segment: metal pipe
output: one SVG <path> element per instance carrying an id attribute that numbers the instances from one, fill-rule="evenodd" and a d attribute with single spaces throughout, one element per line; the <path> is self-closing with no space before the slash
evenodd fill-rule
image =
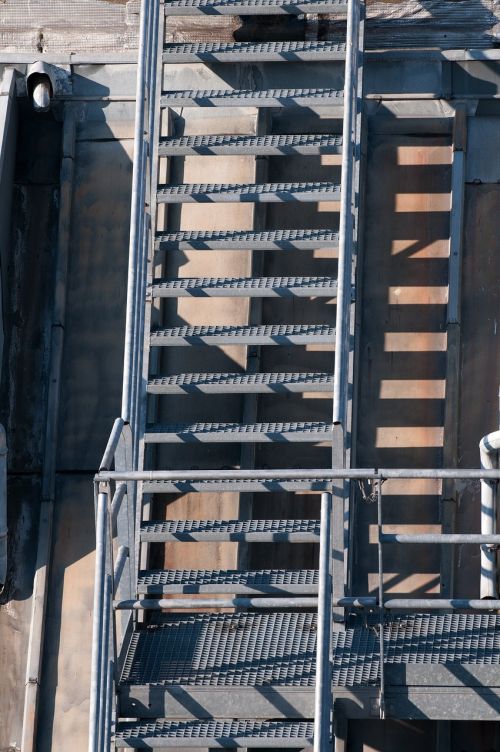
<path id="1" fill-rule="evenodd" d="M 129 548 L 126 546 L 119 546 L 118 553 L 116 559 L 114 568 L 113 581 L 114 582 L 113 589 L 113 595 L 116 595 L 119 583 L 125 567 L 126 561 L 129 555 Z"/>
<path id="2" fill-rule="evenodd" d="M 413 599 L 391 599 L 384 602 L 384 608 L 392 610 L 419 610 L 423 611 L 434 610 L 466 610 L 495 611 L 500 610 L 500 600 L 494 599 L 490 600 L 486 599 L 479 600 L 475 599 Z"/>
<path id="3" fill-rule="evenodd" d="M 100 492 L 97 499 L 96 530 L 96 556 L 93 613 L 93 628 L 90 697 L 89 732 L 89 752 L 100 752 L 99 741 L 101 706 L 102 698 L 98 695 L 101 686 L 102 652 L 103 646 L 102 641 L 104 614 L 104 593 L 106 573 L 105 569 L 106 557 L 106 540 L 108 523 L 107 514 L 107 493 Z"/>
<path id="4" fill-rule="evenodd" d="M 319 562 L 317 639 L 316 662 L 315 708 L 314 715 L 314 752 L 324 752 L 328 749 L 330 736 L 331 691 L 330 686 L 330 641 L 332 612 L 331 603 L 332 597 L 331 554 L 331 534 L 332 494 L 323 492 L 321 499 L 321 513 Z"/>
<path id="5" fill-rule="evenodd" d="M 124 423 L 123 418 L 117 418 L 114 423 L 108 441 L 100 466 L 100 470 L 109 470 L 113 462 L 116 451 L 123 427 Z"/>
<path id="6" fill-rule="evenodd" d="M 496 548 L 489 544 L 484 544 L 481 548 L 480 581 L 480 598 L 493 598 L 497 596 L 497 557 Z M 496 533 L 497 481 L 489 482 L 483 480 L 481 484 L 481 534 L 491 535 Z M 500 447 L 500 430 L 484 436 L 479 443 L 481 467 L 487 470 L 498 469 L 498 451 Z"/>
<path id="7" fill-rule="evenodd" d="M 351 294 L 352 259 L 354 235 L 353 216 L 353 182 L 355 151 L 355 115 L 357 104 L 357 61 L 359 42 L 359 0 L 351 0 L 348 5 L 346 44 L 346 55 L 344 89 L 344 105 L 340 216 L 339 223 L 339 243 L 335 356 L 333 422 L 337 424 L 345 424 L 346 396 L 345 392 L 350 333 L 349 320 L 349 309 Z"/>
<path id="8" fill-rule="evenodd" d="M 377 487 L 377 516 L 378 538 L 378 596 L 380 607 L 380 620 L 379 643 L 380 665 L 380 680 L 379 711 L 381 720 L 385 718 L 385 652 L 384 633 L 385 623 L 384 600 L 383 567 L 382 527 L 383 521 L 382 496 L 382 482 L 379 481 Z"/>
<path id="9" fill-rule="evenodd" d="M 122 502 L 127 490 L 127 486 L 125 482 L 121 482 L 117 484 L 111 504 L 111 521 L 113 533 L 116 529 L 117 518 L 121 507 Z"/>
<path id="10" fill-rule="evenodd" d="M 147 599 L 114 601 L 115 610 L 152 610 L 175 609 L 211 608 L 318 608 L 318 598 L 314 597 L 276 598 L 242 597 L 228 599 L 208 598 L 182 598 L 160 599 Z M 332 606 L 355 608 L 368 608 L 376 606 L 376 598 L 372 597 L 345 597 L 332 600 Z"/>
<path id="11" fill-rule="evenodd" d="M 99 711 L 98 728 L 99 748 L 100 752 L 109 752 L 109 741 L 106 737 L 107 713 L 109 709 L 110 698 L 108 697 L 109 683 L 109 659 L 110 637 L 111 601 L 112 586 L 110 574 L 106 571 L 107 567 L 105 565 L 105 572 L 103 590 L 103 599 L 100 605 L 102 613 L 101 652 L 100 680 L 99 691 Z"/>
<path id="12" fill-rule="evenodd" d="M 134 160 L 132 184 L 131 215 L 126 315 L 122 399 L 122 407 L 121 414 L 125 421 L 130 421 L 134 386 L 136 380 L 135 361 L 137 346 L 141 344 L 136 342 L 137 298 L 137 288 L 141 280 L 137 278 L 138 262 L 142 242 L 141 217 L 143 213 L 143 192 L 144 176 L 142 170 L 142 157 L 145 116 L 146 70 L 148 39 L 148 25 L 150 2 L 143 0 L 141 7 L 140 24 L 140 37 L 138 54 L 134 144 Z"/>
<path id="13" fill-rule="evenodd" d="M 491 544 L 500 545 L 500 534 L 485 535 L 481 534 L 441 534 L 381 534 L 381 543 L 422 544 L 434 543 L 439 544 L 478 544 L 482 545 L 487 544 Z"/>
<path id="14" fill-rule="evenodd" d="M 95 477 L 96 482 L 124 481 L 128 482 L 141 481 L 157 481 L 186 482 L 228 480 L 238 481 L 245 480 L 263 481 L 268 480 L 317 480 L 326 482 L 341 479 L 364 480 L 409 479 L 434 479 L 479 480 L 483 479 L 500 480 L 500 469 L 491 470 L 481 469 L 438 469 L 434 468 L 420 469 L 374 469 L 368 468 L 354 469 L 340 468 L 328 469 L 313 469 L 226 470 L 178 470 L 104 471 L 98 473 Z"/>
<path id="15" fill-rule="evenodd" d="M 2 591 L 7 579 L 7 572 L 8 562 L 7 558 L 8 550 L 8 535 L 7 512 L 7 444 L 6 435 L 4 427 L 0 423 L 0 592 Z"/>

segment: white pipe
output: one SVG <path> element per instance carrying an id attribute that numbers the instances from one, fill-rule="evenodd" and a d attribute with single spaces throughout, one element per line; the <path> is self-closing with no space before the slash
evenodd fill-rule
<path id="1" fill-rule="evenodd" d="M 480 598 L 496 598 L 497 592 L 496 572 L 497 568 L 496 555 L 496 546 L 486 544 L 481 547 Z M 481 535 L 491 535 L 496 533 L 496 510 L 497 482 L 493 481 L 481 480 Z M 498 452 L 500 448 L 500 431 L 496 431 L 483 437 L 479 443 L 481 466 L 484 470 L 497 469 L 499 465 L 498 458 Z"/>

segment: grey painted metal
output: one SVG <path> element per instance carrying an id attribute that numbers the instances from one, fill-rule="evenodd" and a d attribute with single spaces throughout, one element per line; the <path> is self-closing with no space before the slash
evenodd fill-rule
<path id="1" fill-rule="evenodd" d="M 106 554 L 107 530 L 108 522 L 107 493 L 98 493 L 96 513 L 96 558 L 93 611 L 93 630 L 90 699 L 89 724 L 89 752 L 100 752 L 103 748 L 101 740 L 101 723 L 104 698 L 101 694 L 102 688 L 102 663 L 104 646 L 103 633 L 105 614 L 105 607 Z"/>
<path id="2" fill-rule="evenodd" d="M 331 684 L 331 670 L 330 639 L 332 623 L 332 555 L 331 534 L 332 512 L 332 494 L 323 492 L 321 499 L 320 529 L 319 573 L 318 602 L 316 676 L 314 713 L 314 752 L 325 752 L 329 749 L 331 736 L 330 729 L 332 705 Z"/>
<path id="3" fill-rule="evenodd" d="M 212 593 L 233 592 L 254 594 L 258 593 L 277 594 L 317 594 L 318 586 L 318 570 L 265 569 L 245 571 L 239 570 L 146 570 L 139 573 L 138 586 L 138 592 L 150 594 L 183 593 L 196 593 L 201 592 Z"/>
<path id="4" fill-rule="evenodd" d="M 480 591 L 481 598 L 494 598 L 498 595 L 497 574 L 497 554 L 496 547 L 485 543 L 481 548 Z M 490 482 L 483 480 L 481 484 L 481 533 L 489 536 L 496 534 L 497 522 L 497 506 L 498 482 Z M 490 470 L 499 468 L 500 431 L 496 431 L 482 438 L 479 445 L 480 453 L 481 467 Z"/>
<path id="5" fill-rule="evenodd" d="M 416 598 L 392 598 L 384 602 L 384 608 L 392 610 L 407 610 L 409 609 L 422 611 L 443 610 L 470 610 L 494 612 L 500 610 L 500 600 L 496 599 L 470 599 L 464 598 L 444 599 L 438 598 L 434 599 Z"/>
<path id="6" fill-rule="evenodd" d="M 247 136 L 233 135 L 187 136 L 177 138 L 165 137 L 161 139 L 158 151 L 160 156 L 217 155 L 227 156 L 232 155 L 278 156 L 299 155 L 319 155 L 323 154 L 340 155 L 342 148 L 342 137 L 328 134 L 307 134 L 301 135 L 285 134 L 281 135 Z"/>
<path id="7" fill-rule="evenodd" d="M 198 184 L 160 185 L 157 194 L 157 202 L 162 203 L 172 204 L 181 203 L 264 203 L 299 202 L 338 201 L 341 195 L 340 186 L 329 182 L 313 182 L 309 183 L 289 182 L 285 183 L 251 184 Z"/>
<path id="8" fill-rule="evenodd" d="M 142 281 L 138 274 L 140 266 L 140 257 L 143 250 L 143 217 L 145 190 L 145 157 L 146 145 L 144 139 L 145 119 L 145 103 L 148 84 L 147 67 L 150 32 L 149 26 L 152 3 L 144 2 L 141 5 L 137 77 L 134 143 L 134 159 L 132 183 L 131 214 L 127 292 L 122 402 L 121 416 L 128 422 L 134 419 L 135 384 L 137 380 L 137 349 L 140 345 L 140 336 L 137 330 L 137 323 L 139 319 L 139 291 Z M 154 55 L 154 48 L 149 53 Z"/>
<path id="9" fill-rule="evenodd" d="M 343 92 L 337 89 L 282 89 L 260 90 L 213 90 L 175 91 L 165 92 L 160 99 L 160 106 L 173 108 L 194 106 L 247 107 L 328 107 L 343 108 Z"/>
<path id="10" fill-rule="evenodd" d="M 113 607 L 117 610 L 155 610 L 176 609 L 227 608 L 256 608 L 260 609 L 305 608 L 318 608 L 318 599 L 314 597 L 289 597 L 283 596 L 278 598 L 268 597 L 202 598 L 184 598 L 148 599 L 116 601 Z"/>
<path id="11" fill-rule="evenodd" d="M 203 470 L 181 469 L 177 470 L 103 471 L 94 476 L 96 481 L 157 481 L 250 480 L 285 480 L 304 479 L 329 481 L 344 478 L 354 480 L 419 479 L 491 480 L 500 480 L 500 470 L 453 468 L 425 468 L 420 469 L 396 468 L 382 468 L 378 470 L 367 468 L 338 468 L 328 469 L 322 468 L 310 469 L 281 469 L 253 470 Z"/>
<path id="12" fill-rule="evenodd" d="M 150 342 L 152 346 L 176 346 L 209 345 L 218 346 L 222 344 L 245 345 L 278 345 L 285 346 L 295 344 L 301 345 L 308 344 L 333 344 L 335 336 L 335 328 L 325 324 L 313 325 L 278 325 L 244 326 L 227 325 L 223 326 L 187 326 L 156 330 L 151 333 Z"/>
<path id="13" fill-rule="evenodd" d="M 342 0 L 168 0 L 164 5 L 166 15 L 173 16 L 208 15 L 284 15 L 289 14 L 293 15 L 327 13 L 345 13 L 347 9 L 347 3 Z"/>
<path id="14" fill-rule="evenodd" d="M 204 721 L 175 721 L 137 722 L 120 723 L 117 728 L 116 741 L 117 748 L 180 748 L 184 747 L 223 748 L 289 748 L 306 749 L 312 747 L 313 724 L 309 722 L 291 721 L 218 720 Z"/>
<path id="15" fill-rule="evenodd" d="M 435 543 L 440 544 L 477 544 L 481 545 L 492 544 L 496 546 L 500 544 L 500 534 L 452 534 L 438 533 L 436 534 L 381 534 L 380 538 L 382 543 L 400 543 L 423 544 Z"/>
<path id="16" fill-rule="evenodd" d="M 157 570 L 143 571 L 139 573 L 137 588 L 138 594 L 157 595 L 172 594 L 215 593 L 287 595 L 318 595 L 318 570 L 294 570 L 282 569 L 280 570 L 254 570 L 250 571 L 234 570 Z"/>
<path id="17" fill-rule="evenodd" d="M 384 598 L 384 579 L 382 533 L 383 519 L 382 481 L 377 483 L 377 518 L 378 540 L 377 548 L 378 566 L 378 600 L 380 608 L 379 618 L 380 622 L 379 629 L 379 653 L 380 657 L 379 678 L 380 682 L 379 705 L 379 710 L 380 718 L 384 720 L 386 711 L 385 702 L 385 643 L 384 639 L 385 623 Z"/>
<path id="18" fill-rule="evenodd" d="M 181 278 L 161 280 L 155 280 L 151 289 L 153 297 L 159 298 L 172 297 L 310 297 L 335 297 L 337 288 L 336 281 L 333 277 L 302 277 L 217 278 Z"/>
<path id="19" fill-rule="evenodd" d="M 113 592 L 113 597 L 115 597 L 117 590 L 119 586 L 122 575 L 125 568 L 126 562 L 129 556 L 129 551 L 128 547 L 123 545 L 119 547 L 116 558 L 114 567 L 113 576 L 114 587 Z"/>
<path id="20" fill-rule="evenodd" d="M 26 680 L 21 747 L 26 752 L 32 752 L 36 746 L 39 694 L 42 671 L 46 607 L 51 558 L 52 530 L 56 484 L 56 463 L 59 421 L 60 387 L 62 369 L 67 291 L 67 277 L 69 257 L 70 228 L 73 194 L 75 133 L 75 115 L 70 105 L 66 105 L 63 114 L 62 141 L 62 154 L 60 170 L 60 190 L 56 256 L 54 269 L 53 308 L 51 312 L 50 345 L 47 384 L 47 396 L 43 442 L 42 479 L 42 489 L 38 532 L 36 570 L 32 594 L 32 608 L 26 670 Z"/>
<path id="21" fill-rule="evenodd" d="M 341 178 L 342 192 L 340 212 L 337 309 L 336 318 L 336 348 L 334 382 L 333 422 L 344 426 L 347 413 L 347 390 L 348 358 L 350 343 L 350 321 L 349 312 L 351 296 L 352 272 L 352 262 L 354 246 L 354 221 L 355 201 L 354 197 L 355 161 L 357 156 L 356 118 L 358 99 L 358 83 L 360 59 L 361 53 L 359 49 L 360 35 L 360 0 L 351 0 L 348 7 L 347 28 L 347 52 L 345 70 L 344 97 L 345 103 L 343 125 L 342 173 Z"/>
<path id="22" fill-rule="evenodd" d="M 198 250 L 202 251 L 217 250 L 281 250 L 286 251 L 309 250 L 326 247 L 336 248 L 338 244 L 338 233 L 329 229 L 309 230 L 299 230 L 249 231 L 184 231 L 168 233 L 161 233 L 157 235 L 155 246 L 157 250 L 171 251 L 176 250 Z"/>
<path id="23" fill-rule="evenodd" d="M 319 543 L 319 522 L 315 520 L 257 520 L 253 519 L 244 521 L 236 520 L 171 520 L 146 522 L 142 523 L 140 535 L 143 542 L 202 542 L 217 541 L 262 542 Z"/>
<path id="24" fill-rule="evenodd" d="M 227 443 L 238 442 L 252 443 L 281 442 L 285 443 L 296 442 L 326 442 L 331 441 L 333 436 L 331 424 L 320 422 L 296 422 L 284 423 L 271 423 L 242 424 L 236 423 L 158 424 L 147 425 L 144 439 L 146 443 L 204 443 L 223 442 Z"/>
<path id="25" fill-rule="evenodd" d="M 8 536 L 7 513 L 8 508 L 7 489 L 7 455 L 8 451 L 6 435 L 4 427 L 0 423 L 0 594 L 2 591 L 7 580 L 8 560 Z"/>
<path id="26" fill-rule="evenodd" d="M 282 480 L 270 479 L 268 480 L 243 480 L 239 481 L 229 480 L 216 481 L 212 480 L 202 481 L 147 481 L 143 483 L 143 493 L 173 493 L 210 492 L 214 493 L 241 492 L 253 493 L 319 491 L 330 491 L 332 484 L 330 480 L 313 479 Z"/>
<path id="27" fill-rule="evenodd" d="M 204 393 L 208 394 L 223 393 L 290 393 L 313 392 L 330 392 L 333 384 L 333 374 L 319 372 L 309 373 L 258 373 L 254 374 L 242 373 L 193 373 L 179 374 L 149 380 L 147 388 L 149 393 L 158 394 L 181 394 Z"/>
<path id="28" fill-rule="evenodd" d="M 100 470 L 109 470 L 113 463 L 117 447 L 120 440 L 124 422 L 122 418 L 117 418 L 114 423 L 100 466 Z"/>
<path id="29" fill-rule="evenodd" d="M 114 532 L 116 530 L 117 518 L 124 498 L 127 492 L 127 484 L 120 482 L 117 486 L 111 502 L 111 520 Z"/>
<path id="30" fill-rule="evenodd" d="M 341 61 L 345 59 L 346 45 L 342 43 L 327 41 L 277 41 L 271 42 L 191 43 L 166 44 L 164 48 L 163 55 L 163 63 L 189 63 L 201 61 L 207 63 L 220 63 L 282 62 Z"/>

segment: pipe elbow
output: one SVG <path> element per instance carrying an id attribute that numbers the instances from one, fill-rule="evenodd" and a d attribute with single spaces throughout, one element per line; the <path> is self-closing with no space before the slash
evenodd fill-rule
<path id="1" fill-rule="evenodd" d="M 494 469 L 495 465 L 494 460 L 495 456 L 500 449 L 500 431 L 496 431 L 482 437 L 481 441 L 479 443 L 481 466 L 485 469 Z"/>

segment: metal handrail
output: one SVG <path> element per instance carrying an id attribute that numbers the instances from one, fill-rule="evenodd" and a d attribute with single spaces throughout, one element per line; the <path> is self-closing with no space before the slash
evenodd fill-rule
<path id="1" fill-rule="evenodd" d="M 349 306 L 351 301 L 352 263 L 355 240 L 354 203 L 355 162 L 358 157 L 358 134 L 356 124 L 358 112 L 358 73 L 361 60 L 360 40 L 361 0 L 350 0 L 348 8 L 346 44 L 346 58 L 344 88 L 344 104 L 340 215 L 339 222 L 339 243 L 335 356 L 333 408 L 333 423 L 344 425 L 347 407 L 347 382 L 350 334 Z"/>

